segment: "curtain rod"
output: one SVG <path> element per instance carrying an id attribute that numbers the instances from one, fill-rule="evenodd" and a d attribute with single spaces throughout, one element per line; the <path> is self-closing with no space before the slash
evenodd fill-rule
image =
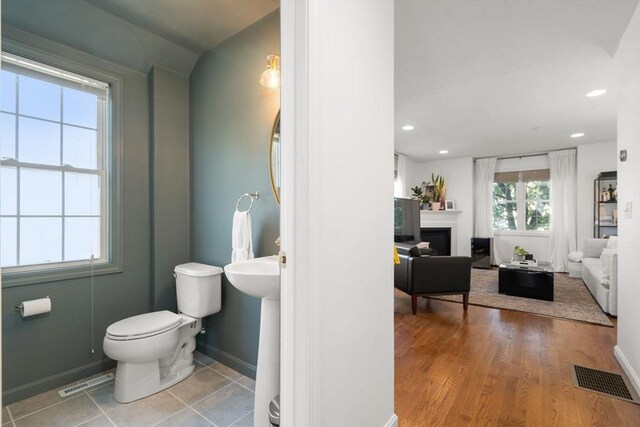
<path id="1" fill-rule="evenodd" d="M 531 157 L 535 157 L 547 155 L 548 153 L 573 149 L 575 149 L 578 147 L 571 147 L 567 148 L 559 149 L 544 151 L 546 152 L 531 153 L 501 157 L 497 157 L 497 160 L 515 159 Z M 480 157 L 474 158 L 474 162 L 479 159 L 482 159 L 494 157 L 496 156 L 486 156 L 484 157 Z"/>

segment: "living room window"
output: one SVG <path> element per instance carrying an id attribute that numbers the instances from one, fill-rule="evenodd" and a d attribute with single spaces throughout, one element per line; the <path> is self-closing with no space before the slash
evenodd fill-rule
<path id="1" fill-rule="evenodd" d="M 2 95 L 0 107 L 1 133 L 0 161 L 1 177 L 0 213 L 2 244 L 0 260 L 4 275 L 61 270 L 97 264 L 106 265 L 110 260 L 110 238 L 113 234 L 110 205 L 111 151 L 112 119 L 111 84 L 79 73 L 7 52 L 2 52 Z"/>
<path id="2" fill-rule="evenodd" d="M 548 168 L 540 170 L 501 172 L 495 174 L 493 189 L 493 230 L 534 231 L 550 231 L 549 173 Z"/>

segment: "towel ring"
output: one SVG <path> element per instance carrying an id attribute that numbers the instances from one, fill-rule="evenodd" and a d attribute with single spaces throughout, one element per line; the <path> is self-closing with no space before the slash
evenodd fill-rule
<path id="1" fill-rule="evenodd" d="M 241 212 L 250 212 L 253 206 L 254 199 L 255 200 L 259 198 L 259 194 L 260 193 L 256 192 L 254 193 L 246 193 L 241 196 L 237 201 L 235 210 Z M 249 197 L 251 201 L 251 203 L 249 207 L 246 211 L 239 211 L 239 206 L 241 202 L 245 197 Z"/>

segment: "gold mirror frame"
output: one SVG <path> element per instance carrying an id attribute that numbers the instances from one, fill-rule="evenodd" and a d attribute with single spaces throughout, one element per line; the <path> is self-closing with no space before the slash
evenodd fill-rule
<path id="1" fill-rule="evenodd" d="M 277 203 L 280 204 L 280 187 L 276 187 L 276 173 L 279 178 L 280 174 L 279 161 L 277 162 L 278 166 L 278 170 L 274 170 L 274 155 L 276 155 L 274 152 L 274 142 L 277 130 L 278 138 L 278 144 L 281 144 L 280 133 L 280 110 L 277 114 L 272 129 L 269 147 L 269 171 L 271 187 L 273 195 Z M 280 150 L 278 149 L 277 155 L 280 155 Z"/>

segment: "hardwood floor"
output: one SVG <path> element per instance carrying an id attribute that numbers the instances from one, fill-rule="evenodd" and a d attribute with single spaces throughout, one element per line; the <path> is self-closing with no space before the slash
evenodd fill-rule
<path id="1" fill-rule="evenodd" d="M 417 316 L 412 315 L 410 297 L 396 291 L 395 338 L 395 409 L 402 426 L 640 426 L 640 406 L 575 388 L 571 379 L 571 364 L 623 373 L 612 354 L 616 339 L 615 328 L 557 319 L 519 312 L 471 306 L 466 313 L 458 303 L 419 299 Z"/>

